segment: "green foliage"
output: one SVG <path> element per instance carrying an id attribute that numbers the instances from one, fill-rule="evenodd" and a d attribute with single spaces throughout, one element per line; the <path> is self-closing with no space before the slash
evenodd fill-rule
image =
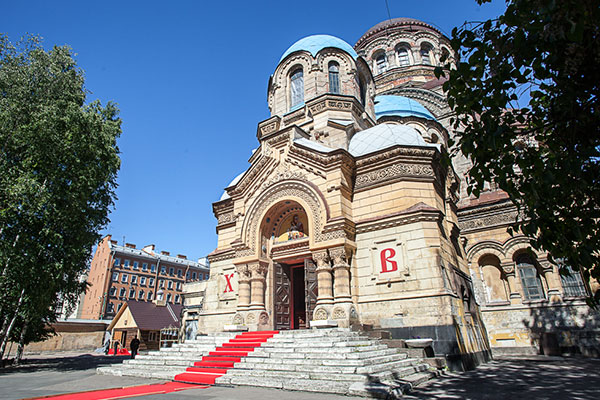
<path id="1" fill-rule="evenodd" d="M 38 38 L 30 37 L 13 46 L 4 35 L 0 35 L 0 289 L 0 325 L 16 316 L 16 321 L 29 321 L 29 332 L 44 332 L 43 325 L 56 319 L 54 308 L 60 300 L 73 300 L 86 288 L 80 279 L 89 260 L 93 244 L 99 240 L 99 232 L 108 222 L 108 214 L 114 203 L 117 173 L 121 164 L 116 141 L 121 132 L 117 106 L 109 102 L 104 108 L 97 100 L 86 105 L 83 71 L 78 68 L 69 47 L 57 47 L 45 52 Z M 0 341 L 5 336 L 11 332 L 0 332 Z M 16 307 L 21 297 L 22 307 Z"/>
<path id="2" fill-rule="evenodd" d="M 524 218 L 515 228 L 532 238 L 532 248 L 549 251 L 552 260 L 561 259 L 575 269 L 581 269 L 586 277 L 600 278 L 600 210 L 597 203 L 600 197 L 600 4 L 597 0 L 507 0 L 506 12 L 497 19 L 467 24 L 453 30 L 451 43 L 458 56 L 456 68 L 449 64 L 436 70 L 437 75 L 447 74 L 449 79 L 444 86 L 450 104 L 457 116 L 454 121 L 457 132 L 455 149 L 470 157 L 473 163 L 470 173 L 469 191 L 478 196 L 485 182 L 495 181 L 519 207 Z M 476 0 L 481 4 L 490 0 Z M 595 301 L 600 300 L 599 291 Z"/>

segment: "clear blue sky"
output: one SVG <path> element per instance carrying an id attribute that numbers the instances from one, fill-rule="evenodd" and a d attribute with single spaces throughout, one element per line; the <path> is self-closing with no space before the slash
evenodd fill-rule
<path id="1" fill-rule="evenodd" d="M 266 1 L 98 1 L 5 1 L 0 14 L 0 30 L 14 42 L 27 33 L 43 36 L 46 48 L 56 45 L 70 45 L 77 55 L 78 64 L 85 72 L 89 100 L 114 101 L 120 106 L 123 133 L 119 141 L 122 163 L 118 181 L 117 200 L 110 224 L 103 233 L 112 233 L 114 239 L 142 245 L 154 243 L 157 248 L 197 258 L 210 253 L 216 246 L 215 219 L 212 213 L 212 203 L 218 200 L 231 179 L 247 168 L 252 149 L 258 146 L 256 135 L 257 123 L 270 117 L 266 100 L 268 80 L 283 52 L 297 40 L 310 34 L 329 34 L 340 37 L 352 45 L 372 26 L 388 18 L 385 0 L 357 1 L 350 0 Z M 412 17 L 433 24 L 447 34 L 456 26 L 468 20 L 481 20 L 500 14 L 504 8 L 503 0 L 479 8 L 474 0 L 388 0 L 392 17 Z"/>

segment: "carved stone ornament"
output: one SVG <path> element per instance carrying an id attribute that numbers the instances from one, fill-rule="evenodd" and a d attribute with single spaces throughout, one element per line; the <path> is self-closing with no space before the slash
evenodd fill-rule
<path id="1" fill-rule="evenodd" d="M 267 273 L 268 269 L 269 268 L 265 265 L 261 264 L 253 264 L 248 267 L 251 273 L 252 279 L 264 279 Z"/>
<path id="2" fill-rule="evenodd" d="M 222 214 L 218 215 L 218 225 L 223 225 L 235 222 L 236 219 L 233 212 L 229 212 Z"/>
<path id="3" fill-rule="evenodd" d="M 512 263 L 510 264 L 506 264 L 502 265 L 502 270 L 503 270 L 505 274 L 509 275 L 514 273 L 515 269 L 514 264 Z"/>
<path id="4" fill-rule="evenodd" d="M 247 316 L 247 324 L 255 324 L 256 322 L 256 315 L 252 313 Z"/>
<path id="5" fill-rule="evenodd" d="M 481 228 L 486 228 L 492 226 L 496 226 L 500 225 L 511 224 L 515 222 L 517 218 L 517 212 L 511 211 L 512 212 L 499 213 L 497 214 L 484 216 L 477 218 L 466 220 L 459 221 L 459 226 L 462 232 Z"/>
<path id="6" fill-rule="evenodd" d="M 266 209 L 270 208 L 279 201 L 297 198 L 301 198 L 304 202 L 308 204 L 311 212 L 314 217 L 314 236 L 315 241 L 323 241 L 322 227 L 323 213 L 319 197 L 315 191 L 307 183 L 295 181 L 283 181 L 265 189 L 261 195 L 254 201 L 252 206 L 247 214 L 247 218 L 245 222 L 245 227 L 247 243 L 251 250 L 250 253 L 254 254 L 256 250 L 257 235 L 260 228 L 260 219 Z"/>
<path id="7" fill-rule="evenodd" d="M 339 248 L 334 248 L 329 250 L 330 255 L 334 262 L 334 268 L 335 266 L 339 266 L 341 265 L 346 266 L 346 249 L 343 247 L 337 247 Z"/>
<path id="8" fill-rule="evenodd" d="M 263 312 L 260 313 L 259 318 L 259 324 L 262 325 L 267 325 L 269 322 L 269 317 L 268 313 L 263 311 Z"/>
<path id="9" fill-rule="evenodd" d="M 240 314 L 236 314 L 233 319 L 233 324 L 236 325 L 243 325 L 244 323 L 244 319 L 242 315 Z"/>
<path id="10" fill-rule="evenodd" d="M 330 259 L 328 254 L 326 250 L 321 250 L 323 251 L 319 251 L 312 253 L 312 257 L 316 264 L 317 264 L 317 268 L 329 268 L 329 263 Z"/>
<path id="11" fill-rule="evenodd" d="M 332 315 L 333 319 L 346 319 L 346 313 L 342 308 L 338 307 L 336 307 L 335 309 L 334 307 L 333 313 Z"/>
<path id="12" fill-rule="evenodd" d="M 236 270 L 238 274 L 239 278 L 237 279 L 241 282 L 246 281 L 251 278 L 251 273 L 249 267 L 246 265 L 236 265 Z"/>
<path id="13" fill-rule="evenodd" d="M 435 176 L 433 168 L 429 165 L 407 164 L 395 164 L 388 167 L 366 173 L 361 174 L 356 177 L 356 189 L 360 189 L 366 187 L 386 181 L 402 177 L 422 177 L 431 178 Z"/>
<path id="14" fill-rule="evenodd" d="M 327 320 L 328 316 L 328 315 L 327 311 L 323 308 L 319 308 L 314 312 L 313 317 L 314 320 Z"/>

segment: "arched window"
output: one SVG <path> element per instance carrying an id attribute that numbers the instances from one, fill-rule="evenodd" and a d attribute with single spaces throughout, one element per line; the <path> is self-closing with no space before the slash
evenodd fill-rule
<path id="1" fill-rule="evenodd" d="M 382 73 L 386 71 L 387 67 L 387 60 L 385 54 L 386 53 L 380 52 L 375 56 L 376 66 L 377 73 Z"/>
<path id="2" fill-rule="evenodd" d="M 303 72 L 302 68 L 298 68 L 291 73 L 290 80 L 290 92 L 291 110 L 299 108 L 304 102 L 304 91 Z"/>
<path id="3" fill-rule="evenodd" d="M 585 287 L 581 275 L 579 271 L 575 271 L 569 266 L 567 265 L 563 267 L 566 268 L 569 274 L 570 275 L 560 275 L 561 281 L 563 288 L 565 297 L 582 297 L 587 295 Z"/>
<path id="4" fill-rule="evenodd" d="M 539 275 L 533 261 L 529 255 L 524 254 L 517 257 L 516 261 L 520 279 L 522 284 L 524 294 L 526 300 L 537 300 L 544 299 L 544 293 Z"/>
<path id="5" fill-rule="evenodd" d="M 432 65 L 432 61 L 431 50 L 432 50 L 431 46 L 427 44 L 422 44 L 420 52 L 421 56 L 422 64 L 428 65 Z"/>
<path id="6" fill-rule="evenodd" d="M 330 62 L 329 65 L 328 69 L 329 73 L 329 91 L 330 93 L 339 94 L 340 92 L 339 75 L 339 64 L 336 62 Z"/>
<path id="7" fill-rule="evenodd" d="M 397 53 L 398 65 L 401 66 L 406 66 L 410 65 L 410 63 L 408 51 L 405 47 L 400 47 L 397 49 Z"/>

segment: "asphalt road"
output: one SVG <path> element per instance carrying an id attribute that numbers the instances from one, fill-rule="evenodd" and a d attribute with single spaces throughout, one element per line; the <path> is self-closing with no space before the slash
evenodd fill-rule
<path id="1" fill-rule="evenodd" d="M 593 399 L 600 399 L 600 359 L 528 357 L 528 358 L 496 360 L 466 373 L 447 373 L 417 389 L 405 398 L 410 399 Z M 0 399 L 12 400 L 72 392 L 155 383 L 162 381 L 140 378 L 95 375 L 95 367 L 112 363 L 121 358 L 84 354 L 62 354 L 60 355 L 32 356 L 26 359 L 21 367 L 0 369 Z M 162 395 L 142 396 L 138 399 L 174 400 L 209 399 L 230 400 L 282 400 L 296 400 L 353 399 L 352 397 L 247 387 L 211 387 L 206 389 L 195 389 Z"/>

